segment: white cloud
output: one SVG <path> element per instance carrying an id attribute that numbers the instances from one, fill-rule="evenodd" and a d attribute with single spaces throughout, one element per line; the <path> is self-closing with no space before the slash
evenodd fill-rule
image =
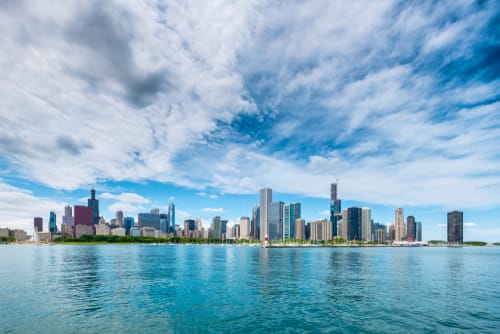
<path id="1" fill-rule="evenodd" d="M 174 196 L 170 196 L 168 199 L 168 202 L 172 202 L 176 199 L 175 198 Z"/>
<path id="2" fill-rule="evenodd" d="M 224 209 L 222 208 L 203 208 L 202 211 L 205 212 L 212 212 L 219 213 L 224 211 Z"/>
<path id="3" fill-rule="evenodd" d="M 324 216 L 330 216 L 330 210 L 325 210 L 318 212 L 319 215 Z"/>
<path id="4" fill-rule="evenodd" d="M 202 197 L 206 197 L 208 195 L 204 192 L 199 192 L 195 194 Z"/>
<path id="5" fill-rule="evenodd" d="M 208 197 L 211 199 L 217 199 L 219 196 L 215 194 L 213 194 Z"/>
<path id="6" fill-rule="evenodd" d="M 112 199 L 122 203 L 142 204 L 146 204 L 150 202 L 149 199 L 135 193 L 131 193 L 126 192 L 119 194 L 103 193 L 99 195 L 99 197 L 107 199 Z"/>
<path id="7" fill-rule="evenodd" d="M 474 222 L 464 222 L 463 225 L 465 227 L 475 227 L 478 225 Z"/>
<path id="8" fill-rule="evenodd" d="M 447 226 L 447 224 L 441 223 L 439 224 L 435 225 L 442 228 L 446 228 Z"/>

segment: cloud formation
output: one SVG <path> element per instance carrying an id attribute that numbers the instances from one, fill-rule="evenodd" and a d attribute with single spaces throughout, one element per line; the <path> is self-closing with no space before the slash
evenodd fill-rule
<path id="1" fill-rule="evenodd" d="M 277 191 L 317 197 L 328 197 L 328 183 L 340 177 L 342 198 L 389 205 L 439 205 L 447 207 L 488 207 L 500 205 L 500 157 L 497 150 L 500 139 L 500 65 L 498 43 L 498 9 L 495 0 L 476 3 L 412 3 L 360 1 L 356 2 L 293 1 L 283 2 L 247 1 L 243 3 L 211 2 L 104 2 L 58 3 L 29 1 L 0 3 L 0 68 L 3 74 L 0 80 L 0 158 L 17 176 L 58 189 L 76 189 L 110 181 L 160 181 L 197 189 L 213 189 L 225 193 L 254 193 L 265 185 Z M 148 202 L 126 201 L 126 195 L 102 195 L 117 201 L 110 209 L 132 210 Z M 217 197 L 201 191 L 200 196 Z"/>

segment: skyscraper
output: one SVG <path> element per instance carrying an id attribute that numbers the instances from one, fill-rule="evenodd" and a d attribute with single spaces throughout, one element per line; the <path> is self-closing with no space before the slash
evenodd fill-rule
<path id="1" fill-rule="evenodd" d="M 49 224 L 49 231 L 52 233 L 56 233 L 57 231 L 56 219 L 56 215 L 55 212 L 51 211 L 50 213 Z"/>
<path id="2" fill-rule="evenodd" d="M 125 227 L 126 235 L 130 235 L 130 229 L 134 227 L 134 217 L 124 217 L 124 221 L 123 225 L 124 229 Z"/>
<path id="3" fill-rule="evenodd" d="M 253 240 L 259 240 L 260 238 L 260 207 L 256 204 L 252 210 L 252 214 L 251 231 L 251 236 Z"/>
<path id="4" fill-rule="evenodd" d="M 455 244 L 459 244 L 463 243 L 463 211 L 451 211 L 453 212 L 448 212 L 447 217 L 447 239 L 448 243 Z"/>
<path id="5" fill-rule="evenodd" d="M 43 232 L 43 218 L 41 217 L 34 217 L 34 231 L 37 232 Z"/>
<path id="6" fill-rule="evenodd" d="M 395 213 L 395 221 L 394 225 L 395 233 L 395 237 L 394 241 L 402 241 L 402 240 L 405 235 L 404 227 L 405 229 L 404 220 L 404 213 L 403 208 L 396 208 Z"/>
<path id="7" fill-rule="evenodd" d="M 170 203 L 168 206 L 168 214 L 170 230 L 169 232 L 172 233 L 174 233 L 175 229 L 175 207 L 174 203 Z"/>
<path id="8" fill-rule="evenodd" d="M 363 209 L 362 207 L 362 240 L 367 241 L 371 241 L 372 239 L 372 224 L 371 213 L 371 209 L 369 208 L 364 207 Z"/>
<path id="9" fill-rule="evenodd" d="M 422 241 L 422 223 L 420 222 L 416 222 L 416 235 L 417 241 Z"/>
<path id="10" fill-rule="evenodd" d="M 266 237 L 269 237 L 269 219 L 268 214 L 269 210 L 269 206 L 272 201 L 272 190 L 269 188 L 264 188 L 260 190 L 260 240 L 265 240 Z"/>
<path id="11" fill-rule="evenodd" d="M 117 224 L 121 227 L 125 226 L 124 225 L 124 220 L 123 222 L 124 216 L 123 211 L 119 210 L 117 211 L 116 212 L 116 224 Z"/>
<path id="12" fill-rule="evenodd" d="M 351 207 L 347 209 L 347 240 L 355 240 L 359 241 L 362 240 L 362 209 L 357 207 Z"/>
<path id="13" fill-rule="evenodd" d="M 139 213 L 138 216 L 138 226 L 140 229 L 144 227 L 151 227 L 157 230 L 160 230 L 160 214 L 152 213 Z"/>
<path id="14" fill-rule="evenodd" d="M 221 218 L 220 216 L 216 216 L 212 218 L 211 233 L 210 238 L 221 239 L 222 237 L 222 223 Z"/>
<path id="15" fill-rule="evenodd" d="M 300 203 L 293 203 L 289 204 L 285 204 L 283 208 L 283 231 L 282 240 L 289 240 L 295 238 L 295 223 L 296 219 L 301 217 L 301 207 Z"/>
<path id="16" fill-rule="evenodd" d="M 341 215 L 341 201 L 337 196 L 337 183 L 331 183 L 330 196 L 330 221 L 332 222 L 333 230 L 333 236 L 337 236 L 338 233 L 337 228 L 337 224 L 340 219 Z"/>
<path id="17" fill-rule="evenodd" d="M 269 204 L 268 209 L 268 240 L 281 240 L 283 235 L 283 213 L 284 203 L 280 201 L 281 202 L 273 202 Z"/>
<path id="18" fill-rule="evenodd" d="M 91 189 L 91 198 L 88 199 L 88 207 L 92 208 L 93 216 L 93 224 L 95 225 L 99 223 L 100 216 L 99 215 L 99 201 L 96 199 L 95 194 L 95 189 Z"/>
<path id="19" fill-rule="evenodd" d="M 408 216 L 407 219 L 407 229 L 406 240 L 410 242 L 413 242 L 417 240 L 416 234 L 417 234 L 416 228 L 416 224 L 414 216 Z"/>
<path id="20" fill-rule="evenodd" d="M 295 221 L 295 229 L 294 227 L 295 234 L 294 238 L 300 240 L 304 240 L 306 239 L 305 230 L 305 220 L 301 218 L 297 218 Z"/>
<path id="21" fill-rule="evenodd" d="M 63 220 L 63 224 L 67 224 L 67 225 L 72 227 L 74 224 L 74 220 L 73 216 L 72 207 L 68 205 L 66 207 L 65 205 Z"/>
<path id="22" fill-rule="evenodd" d="M 251 227 L 250 218 L 248 217 L 241 217 L 240 220 L 240 239 L 244 239 L 247 240 L 251 238 Z"/>
<path id="23" fill-rule="evenodd" d="M 74 206 L 74 228 L 73 233 L 75 238 L 85 234 L 93 234 L 93 230 L 94 226 L 93 221 L 93 211 L 92 207 L 86 206 Z"/>

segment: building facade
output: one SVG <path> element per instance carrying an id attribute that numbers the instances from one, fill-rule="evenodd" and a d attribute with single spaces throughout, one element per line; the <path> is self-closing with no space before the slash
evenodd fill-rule
<path id="1" fill-rule="evenodd" d="M 337 196 L 337 188 L 338 184 L 336 183 L 331 183 L 330 194 L 330 221 L 332 222 L 333 230 L 333 236 L 337 236 L 338 234 L 337 228 L 338 222 L 341 218 L 341 201 Z"/>
<path id="2" fill-rule="evenodd" d="M 247 240 L 249 240 L 251 237 L 251 222 L 249 217 L 241 217 L 240 220 L 240 239 Z"/>
<path id="3" fill-rule="evenodd" d="M 453 212 L 448 212 L 447 217 L 447 239 L 448 243 L 453 244 L 463 244 L 463 211 L 451 211 Z"/>
<path id="4" fill-rule="evenodd" d="M 43 232 L 43 218 L 41 217 L 34 217 L 34 232 Z"/>
<path id="5" fill-rule="evenodd" d="M 372 228 L 371 209 L 369 208 L 363 207 L 362 210 L 362 240 L 368 242 L 372 240 Z"/>
<path id="6" fill-rule="evenodd" d="M 406 230 L 406 240 L 409 242 L 413 242 L 417 240 L 416 233 L 417 235 L 415 217 L 413 216 L 409 216 L 407 217 Z"/>
<path id="7" fill-rule="evenodd" d="M 93 224 L 95 225 L 99 223 L 100 216 L 99 213 L 99 202 L 96 198 L 95 191 L 95 189 L 91 189 L 91 196 L 88 200 L 88 207 L 92 208 Z"/>
<path id="8" fill-rule="evenodd" d="M 53 233 L 57 233 L 56 215 L 55 212 L 51 211 L 50 213 L 49 224 L 49 232 Z"/>
<path id="9" fill-rule="evenodd" d="M 404 214 L 403 208 L 396 208 L 395 213 L 395 221 L 394 226 L 395 234 L 394 241 L 402 241 L 405 235 Z"/>
<path id="10" fill-rule="evenodd" d="M 272 202 L 272 190 L 269 188 L 264 188 L 260 190 L 260 240 L 265 240 L 266 238 L 270 238 L 269 233 L 269 206 Z"/>
<path id="11" fill-rule="evenodd" d="M 268 205 L 267 221 L 268 219 L 268 240 L 281 240 L 283 235 L 282 229 L 283 227 L 283 214 L 284 202 L 273 202 Z"/>
<path id="12" fill-rule="evenodd" d="M 290 204 L 285 204 L 283 207 L 283 229 L 282 238 L 284 240 L 289 240 L 295 238 L 295 223 L 296 219 L 301 218 L 301 207 L 300 203 L 292 203 Z"/>
<path id="13" fill-rule="evenodd" d="M 301 218 L 297 218 L 295 221 L 295 229 L 294 227 L 295 233 L 295 239 L 300 240 L 306 240 L 305 227 L 305 220 Z"/>

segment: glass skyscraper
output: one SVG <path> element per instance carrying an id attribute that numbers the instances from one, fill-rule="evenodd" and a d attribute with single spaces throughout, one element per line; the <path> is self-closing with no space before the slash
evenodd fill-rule
<path id="1" fill-rule="evenodd" d="M 91 198 L 88 199 L 88 207 L 90 207 L 92 208 L 93 218 L 93 224 L 95 225 L 99 223 L 99 218 L 100 220 L 99 213 L 99 202 L 96 198 L 95 193 L 95 189 L 91 189 Z"/>
<path id="2" fill-rule="evenodd" d="M 283 208 L 283 234 L 282 239 L 286 240 L 295 239 L 295 223 L 296 219 L 301 218 L 301 207 L 300 203 L 292 203 L 290 204 L 285 204 Z"/>
<path id="3" fill-rule="evenodd" d="M 56 233 L 57 231 L 56 219 L 56 215 L 55 212 L 51 211 L 50 213 L 49 224 L 49 231 L 52 233 Z"/>
<path id="4" fill-rule="evenodd" d="M 453 211 L 448 213 L 447 218 L 447 239 L 448 243 L 460 244 L 463 243 L 463 211 Z"/>

